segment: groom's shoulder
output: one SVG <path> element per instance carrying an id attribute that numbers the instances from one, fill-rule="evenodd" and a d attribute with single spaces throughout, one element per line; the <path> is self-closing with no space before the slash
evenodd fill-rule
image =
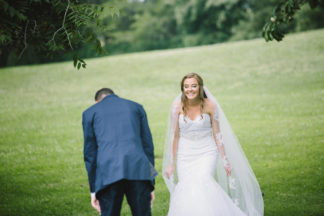
<path id="1" fill-rule="evenodd" d="M 121 100 L 125 103 L 129 105 L 138 107 L 138 106 L 142 107 L 143 106 L 139 103 L 129 99 L 124 98 L 120 98 L 120 100 Z"/>
<path id="2" fill-rule="evenodd" d="M 84 116 L 91 115 L 95 112 L 96 106 L 98 104 L 93 104 L 93 105 L 84 110 L 82 114 Z"/>

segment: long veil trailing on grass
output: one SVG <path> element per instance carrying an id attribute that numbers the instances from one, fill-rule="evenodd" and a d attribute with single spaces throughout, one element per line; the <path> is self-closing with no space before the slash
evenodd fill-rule
<path id="1" fill-rule="evenodd" d="M 224 113 L 216 99 L 213 96 L 205 86 L 204 91 L 207 97 L 215 106 L 217 110 L 214 110 L 215 116 L 215 120 L 219 122 L 220 130 L 222 134 L 224 147 L 228 160 L 232 167 L 231 177 L 227 176 L 222 163 L 221 159 L 218 160 L 217 165 L 215 178 L 218 183 L 231 198 L 236 205 L 248 216 L 263 216 L 264 210 L 262 195 L 258 182 L 241 147 L 239 142 L 229 124 Z M 181 104 L 181 93 L 174 101 L 171 107 L 165 145 L 163 163 L 163 178 L 171 194 L 173 193 L 177 180 L 177 174 L 176 169 L 173 175 L 169 178 L 165 175 L 165 170 L 169 167 L 172 162 L 172 146 L 175 128 L 178 120 L 178 109 Z"/>

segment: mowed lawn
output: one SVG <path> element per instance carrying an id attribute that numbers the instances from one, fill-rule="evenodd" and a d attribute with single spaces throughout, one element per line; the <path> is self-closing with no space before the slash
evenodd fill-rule
<path id="1" fill-rule="evenodd" d="M 324 29 L 296 34 L 287 35 L 281 43 L 273 42 L 267 43 L 260 39 L 189 48 L 128 54 L 87 60 L 87 69 L 78 71 L 74 69 L 71 62 L 6 68 L 0 70 L 0 215 L 97 215 L 90 205 L 90 197 L 86 171 L 83 160 L 83 137 L 81 123 L 81 114 L 85 109 L 93 104 L 95 91 L 103 87 L 111 87 L 119 96 L 139 102 L 146 109 L 154 140 L 157 169 L 160 173 L 156 181 L 156 198 L 153 208 L 153 216 L 163 216 L 167 214 L 169 202 L 169 193 L 162 179 L 161 168 L 168 112 L 171 102 L 180 92 L 179 84 L 182 77 L 189 72 L 197 72 L 203 77 L 205 84 L 218 100 L 239 140 L 252 167 L 264 194 L 265 215 L 269 216 L 324 215 L 324 36 Z M 128 205 L 123 205 L 122 216 L 131 215 Z"/>

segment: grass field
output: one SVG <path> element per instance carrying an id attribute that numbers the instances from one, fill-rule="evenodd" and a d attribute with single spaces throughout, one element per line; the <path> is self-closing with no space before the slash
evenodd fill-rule
<path id="1" fill-rule="evenodd" d="M 205 84 L 218 99 L 250 162 L 264 194 L 265 216 L 286 216 L 294 215 L 317 216 L 324 215 L 324 36 L 324 30 L 287 35 L 283 42 L 266 43 L 261 39 L 189 48 L 121 55 L 87 60 L 88 69 L 79 71 L 74 69 L 71 62 L 7 68 L 0 69 L 0 215 L 97 215 L 90 205 L 90 198 L 86 172 L 83 161 L 83 141 L 81 123 L 81 112 L 92 104 L 95 91 L 102 87 L 111 87 L 119 96 L 140 102 L 146 109 L 155 144 L 156 167 L 161 173 L 161 167 L 167 119 L 170 104 L 180 91 L 179 82 L 184 75 L 190 72 L 198 72 L 204 79 Z M 153 209 L 153 216 L 163 216 L 167 214 L 169 199 L 169 194 L 160 174 L 156 182 L 156 198 Z M 128 206 L 124 204 L 122 216 L 131 215 Z"/>

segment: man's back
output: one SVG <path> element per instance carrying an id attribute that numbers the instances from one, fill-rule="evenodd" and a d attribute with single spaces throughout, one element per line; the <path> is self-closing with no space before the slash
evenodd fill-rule
<path id="1" fill-rule="evenodd" d="M 95 193 L 110 184 L 122 179 L 135 180 L 151 180 L 153 185 L 153 179 L 157 174 L 154 168 L 154 161 L 152 137 L 148 127 L 146 115 L 143 107 L 139 104 L 119 97 L 113 94 L 107 96 L 100 102 L 87 109 L 83 114 L 83 124 L 85 131 L 87 127 L 92 127 L 96 145 L 96 169 L 95 176 L 91 177 L 95 180 Z M 93 151 L 88 149 L 85 144 L 85 157 L 93 157 Z M 90 152 L 88 155 L 86 152 Z"/>

